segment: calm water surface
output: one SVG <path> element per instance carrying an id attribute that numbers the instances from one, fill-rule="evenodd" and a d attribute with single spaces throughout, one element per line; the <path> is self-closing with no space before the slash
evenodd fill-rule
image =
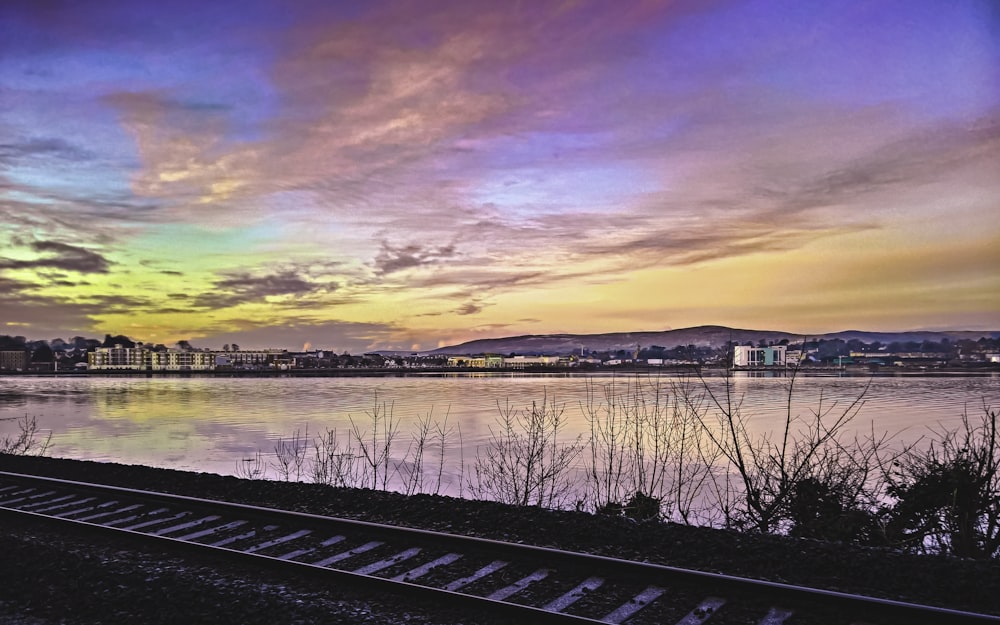
<path id="1" fill-rule="evenodd" d="M 416 420 L 427 416 L 457 427 L 446 450 L 447 489 L 453 493 L 461 465 L 470 466 L 477 447 L 489 439 L 489 427 L 498 416 L 498 402 L 520 409 L 547 398 L 565 410 L 567 438 L 589 431 L 581 404 L 587 401 L 588 387 L 602 403 L 605 389 L 613 386 L 617 395 L 638 383 L 635 377 L 477 374 L 445 376 L 310 378 L 113 377 L 0 377 L 0 418 L 35 416 L 42 428 L 53 432 L 50 456 L 118 462 L 236 475 L 241 460 L 259 449 L 268 454 L 278 439 L 308 428 L 309 436 L 332 427 L 346 434 L 352 419 L 366 430 L 376 403 L 391 412 L 400 425 L 400 455 L 411 437 Z M 985 404 L 1000 408 L 1000 376 L 954 376 L 933 377 L 873 377 L 854 427 L 866 431 L 887 432 L 897 441 L 914 441 L 932 428 L 957 426 L 964 409 L 977 418 Z M 733 378 L 730 390 L 754 429 L 763 432 L 779 426 L 786 411 L 787 378 Z M 867 377 L 799 377 L 795 382 L 793 413 L 807 416 L 821 404 L 837 413 L 865 389 Z M 641 379 L 644 386 L 658 381 L 664 389 L 679 378 Z M 17 431 L 10 421 L 0 422 L 0 436 Z M 709 381 L 716 393 L 726 392 L 722 379 Z"/>

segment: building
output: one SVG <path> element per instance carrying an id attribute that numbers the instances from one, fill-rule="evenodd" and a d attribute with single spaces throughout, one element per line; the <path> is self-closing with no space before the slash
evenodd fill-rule
<path id="1" fill-rule="evenodd" d="M 505 366 L 514 369 L 523 369 L 531 367 L 553 367 L 563 364 L 562 359 L 558 356 L 522 356 L 518 355 L 505 359 Z"/>
<path id="2" fill-rule="evenodd" d="M 150 371 L 167 372 L 210 371 L 215 370 L 220 356 L 224 356 L 223 363 L 235 363 L 240 368 L 272 368 L 281 355 L 287 354 L 284 350 L 275 350 L 239 352 L 221 352 L 174 349 L 162 350 L 154 350 L 144 346 L 128 347 L 117 344 L 113 347 L 99 347 L 88 354 L 88 371 Z"/>
<path id="3" fill-rule="evenodd" d="M 503 368 L 505 365 L 505 358 L 498 355 L 482 355 L 478 356 L 454 356 L 448 357 L 447 366 L 452 367 L 487 368 Z"/>
<path id="4" fill-rule="evenodd" d="M 205 371 L 214 370 L 216 365 L 216 356 L 215 352 L 189 351 L 174 349 L 164 351 L 150 351 L 146 356 L 146 369 L 153 371 Z"/>
<path id="5" fill-rule="evenodd" d="M 146 370 L 147 356 L 151 351 L 143 347 L 125 347 L 120 344 L 116 344 L 112 347 L 99 347 L 88 354 L 88 370 Z"/>
<path id="6" fill-rule="evenodd" d="M 266 349 L 264 350 L 245 350 L 213 353 L 213 356 L 222 356 L 228 358 L 230 366 L 236 369 L 266 369 L 282 367 L 287 368 L 294 362 L 288 351 L 281 349 Z"/>
<path id="7" fill-rule="evenodd" d="M 507 357 L 487 354 L 478 356 L 450 356 L 447 360 L 447 367 L 461 367 L 495 369 L 503 368 L 519 370 L 537 367 L 551 367 L 569 365 L 574 364 L 566 359 L 558 356 L 527 356 L 519 355 Z"/>
<path id="8" fill-rule="evenodd" d="M 505 359 L 501 356 L 495 355 L 485 355 L 471 358 L 468 366 L 475 368 L 503 368 Z"/>
<path id="9" fill-rule="evenodd" d="M 5 349 L 0 351 L 0 371 L 27 371 L 30 361 L 30 352 L 26 349 Z"/>
<path id="10" fill-rule="evenodd" d="M 766 347 L 757 347 L 736 345 L 733 349 L 733 367 L 784 367 L 786 364 L 786 355 L 787 347 L 783 345 Z"/>

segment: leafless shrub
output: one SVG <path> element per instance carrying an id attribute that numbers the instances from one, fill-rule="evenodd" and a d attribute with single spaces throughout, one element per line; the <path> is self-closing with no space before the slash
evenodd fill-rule
<path id="1" fill-rule="evenodd" d="M 412 435 L 412 439 L 402 460 L 395 464 L 396 473 L 403 481 L 403 492 L 407 495 L 423 492 L 424 482 L 424 457 L 433 427 L 432 420 L 432 414 L 428 413 L 425 417 L 418 419 L 416 423 L 416 430 Z M 404 470 L 408 475 L 403 475 Z"/>
<path id="2" fill-rule="evenodd" d="M 351 432 L 364 466 L 365 485 L 370 478 L 370 487 L 374 490 L 387 490 L 390 477 L 390 467 L 392 446 L 399 433 L 399 422 L 393 415 L 393 403 L 387 408 L 384 402 L 380 404 L 376 393 L 372 410 L 368 414 L 371 431 L 361 429 L 360 425 L 351 418 Z"/>
<path id="3" fill-rule="evenodd" d="M 590 498 L 596 510 L 603 510 L 612 505 L 620 505 L 633 487 L 634 477 L 629 435 L 633 430 L 629 421 L 632 412 L 620 406 L 624 398 L 615 391 L 614 384 L 606 385 L 603 390 L 605 402 L 599 404 L 593 383 L 587 382 L 587 403 L 582 409 L 590 427 L 590 438 L 589 443 L 590 459 L 587 474 Z"/>
<path id="4" fill-rule="evenodd" d="M 667 427 L 674 443 L 670 467 L 673 483 L 670 493 L 672 497 L 672 520 L 690 524 L 710 524 L 715 513 L 707 507 L 707 492 L 716 476 L 717 466 L 722 457 L 722 452 L 704 435 L 701 416 L 704 410 L 705 394 L 697 389 L 692 380 L 686 378 L 671 384 L 673 400 L 671 408 L 673 417 Z"/>
<path id="5" fill-rule="evenodd" d="M 448 421 L 450 414 L 450 408 L 442 422 L 436 422 L 433 434 L 437 444 L 438 450 L 435 486 L 432 494 L 439 494 L 441 491 L 445 465 L 446 452 L 448 447 L 448 443 L 451 438 L 457 431 L 461 441 L 460 429 L 455 426 L 449 426 Z M 462 474 L 461 464 L 460 467 L 459 483 L 461 486 Z"/>
<path id="6" fill-rule="evenodd" d="M 450 409 L 443 421 L 433 420 L 433 409 L 426 416 L 417 420 L 415 430 L 412 434 L 411 441 L 402 459 L 395 463 L 396 473 L 403 485 L 403 492 L 407 494 L 426 493 L 439 494 L 443 480 L 446 452 L 449 440 L 456 428 L 447 426 Z M 436 464 L 432 467 L 434 484 L 433 489 L 428 492 L 425 488 L 425 482 L 428 477 L 427 456 L 433 453 L 436 446 Z"/>
<path id="7" fill-rule="evenodd" d="M 51 442 L 52 435 L 51 431 L 43 435 L 39 428 L 36 417 L 26 415 L 21 418 L 2 418 L 0 422 L 16 422 L 19 431 L 15 434 L 6 436 L 0 440 L 0 454 L 28 456 L 42 456 L 47 452 Z"/>
<path id="8" fill-rule="evenodd" d="M 315 437 L 313 441 L 314 454 L 311 469 L 312 482 L 339 487 L 357 487 L 364 483 L 360 462 L 361 458 L 351 446 L 349 433 L 346 442 L 341 442 L 335 429 L 328 429 Z"/>
<path id="9" fill-rule="evenodd" d="M 568 474 L 573 462 L 583 448 L 582 436 L 569 443 L 560 442 L 559 436 L 566 423 L 563 418 L 564 406 L 557 406 L 554 399 L 543 396 L 541 403 L 533 402 L 530 408 L 516 410 L 508 403 L 504 406 L 498 405 L 499 417 L 490 428 L 490 440 L 477 454 L 475 465 L 475 480 L 467 484 L 474 497 L 520 506 L 559 507 L 571 496 L 573 486 Z"/>
<path id="10" fill-rule="evenodd" d="M 779 431 L 753 435 L 749 426 L 750 415 L 743 413 L 743 397 L 734 397 L 730 377 L 725 378 L 723 392 L 715 392 L 705 378 L 701 379 L 711 409 L 694 413 L 699 416 L 705 435 L 728 465 L 729 471 L 716 473 L 713 488 L 717 505 L 727 526 L 763 532 L 790 532 L 800 519 L 795 516 L 796 502 L 804 503 L 808 488 L 815 488 L 829 500 L 835 500 L 855 508 L 866 501 L 869 494 L 878 488 L 868 485 L 876 476 L 878 452 L 886 438 L 846 438 L 847 427 L 859 414 L 871 381 L 845 406 L 839 408 L 837 402 L 825 406 L 821 393 L 817 406 L 808 417 L 802 419 L 793 409 L 795 374 L 794 370 L 788 380 L 785 418 Z M 728 478 L 735 475 L 735 483 Z"/>
<path id="11" fill-rule="evenodd" d="M 442 485 L 447 448 L 456 428 L 448 425 L 448 416 L 442 421 L 435 420 L 432 411 L 417 421 L 408 446 L 401 456 L 393 452 L 399 447 L 400 429 L 399 421 L 394 417 L 392 405 L 379 402 L 376 394 L 373 410 L 365 412 L 369 421 L 350 419 L 350 426 L 341 437 L 335 429 L 327 429 L 314 438 L 310 475 L 314 482 L 341 487 L 355 487 L 388 490 L 391 486 L 407 495 L 426 492 L 431 485 L 427 478 L 433 479 L 433 493 L 438 493 Z M 436 447 L 436 465 L 429 473 L 427 464 Z"/>
<path id="12" fill-rule="evenodd" d="M 301 481 L 304 470 L 307 450 L 308 430 L 308 425 L 304 434 L 297 429 L 289 439 L 279 438 L 274 447 L 274 461 L 272 465 L 280 477 L 285 481 Z"/>
<path id="13" fill-rule="evenodd" d="M 458 478 L 458 483 L 459 491 L 458 495 L 460 498 L 464 497 L 465 471 L 465 452 L 464 441 L 460 424 L 459 423 L 456 427 L 459 440 L 459 451 L 460 455 L 459 464 L 459 468 L 460 472 Z M 443 449 L 442 451 L 442 458 L 443 456 Z"/>
<path id="14" fill-rule="evenodd" d="M 254 455 L 249 457 L 243 458 L 241 462 L 238 462 L 235 473 L 237 477 L 244 479 L 256 480 L 261 479 L 265 479 L 267 470 L 267 463 L 263 456 L 259 448 Z"/>
<path id="15" fill-rule="evenodd" d="M 611 383 L 603 388 L 603 401 L 597 400 L 594 385 L 588 384 L 586 405 L 581 408 L 590 427 L 589 460 L 587 467 L 587 494 L 596 511 L 620 511 L 629 516 L 664 516 L 690 524 L 699 512 L 695 508 L 710 473 L 712 463 L 702 442 L 700 423 L 695 412 L 701 407 L 688 383 L 677 382 L 667 385 L 659 380 L 637 377 L 621 384 Z M 642 502 L 643 511 L 631 510 L 629 502 Z M 657 501 L 660 509 L 653 515 L 650 508 Z"/>

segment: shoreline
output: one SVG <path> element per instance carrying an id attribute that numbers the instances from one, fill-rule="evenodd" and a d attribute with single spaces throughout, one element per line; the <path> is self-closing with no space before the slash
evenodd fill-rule
<path id="1" fill-rule="evenodd" d="M 802 367 L 797 370 L 790 368 L 744 368 L 729 370 L 719 367 L 696 368 L 691 366 L 675 367 L 625 367 L 582 369 L 578 367 L 551 367 L 532 369 L 497 368 L 493 369 L 447 367 L 419 369 L 376 368 L 370 369 L 328 369 L 165 371 L 127 370 L 76 371 L 0 371 L 0 377 L 216 377 L 228 378 L 249 377 L 310 377 L 314 378 L 369 377 L 549 377 L 603 377 L 644 375 L 673 377 L 695 374 L 710 378 L 727 377 L 789 377 L 793 375 L 808 377 L 939 377 L 961 375 L 980 377 L 1000 375 L 1000 364 L 990 364 L 984 366 L 927 368 L 923 367 L 882 367 L 874 369 L 862 366 L 827 367 L 819 366 Z"/>

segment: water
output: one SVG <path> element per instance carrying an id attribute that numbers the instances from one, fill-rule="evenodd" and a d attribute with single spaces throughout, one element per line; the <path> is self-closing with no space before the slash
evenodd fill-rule
<path id="1" fill-rule="evenodd" d="M 547 398 L 562 409 L 566 422 L 564 441 L 590 431 L 580 405 L 587 402 L 588 388 L 603 402 L 604 388 L 612 384 L 619 394 L 638 380 L 633 377 L 503 374 L 473 374 L 394 377 L 288 378 L 33 376 L 0 378 L 0 418 L 36 417 L 40 427 L 53 433 L 50 456 L 138 464 L 232 475 L 239 473 L 242 461 L 261 449 L 266 459 L 280 438 L 308 430 L 309 438 L 329 427 L 339 431 L 345 441 L 352 421 L 370 434 L 372 413 L 376 409 L 398 421 L 399 433 L 393 455 L 403 456 L 421 417 L 453 427 L 445 449 L 443 491 L 456 495 L 463 470 L 467 475 L 478 447 L 487 442 L 498 415 L 498 403 L 520 409 Z M 862 407 L 852 427 L 864 432 L 887 433 L 896 443 L 915 441 L 933 429 L 958 426 L 964 410 L 977 419 L 984 403 L 1000 408 L 1000 376 L 878 377 L 871 379 Z M 787 378 L 736 377 L 729 390 L 756 433 L 779 428 L 786 413 Z M 831 415 L 840 413 L 870 382 L 864 377 L 799 377 L 795 382 L 793 414 L 806 416 L 819 407 L 833 407 Z M 0 422 L 0 437 L 17 431 L 12 420 Z M 724 381 L 714 378 L 709 385 L 721 398 L 725 392 Z M 658 379 L 664 387 L 678 378 Z M 656 381 L 643 377 L 643 385 Z"/>

